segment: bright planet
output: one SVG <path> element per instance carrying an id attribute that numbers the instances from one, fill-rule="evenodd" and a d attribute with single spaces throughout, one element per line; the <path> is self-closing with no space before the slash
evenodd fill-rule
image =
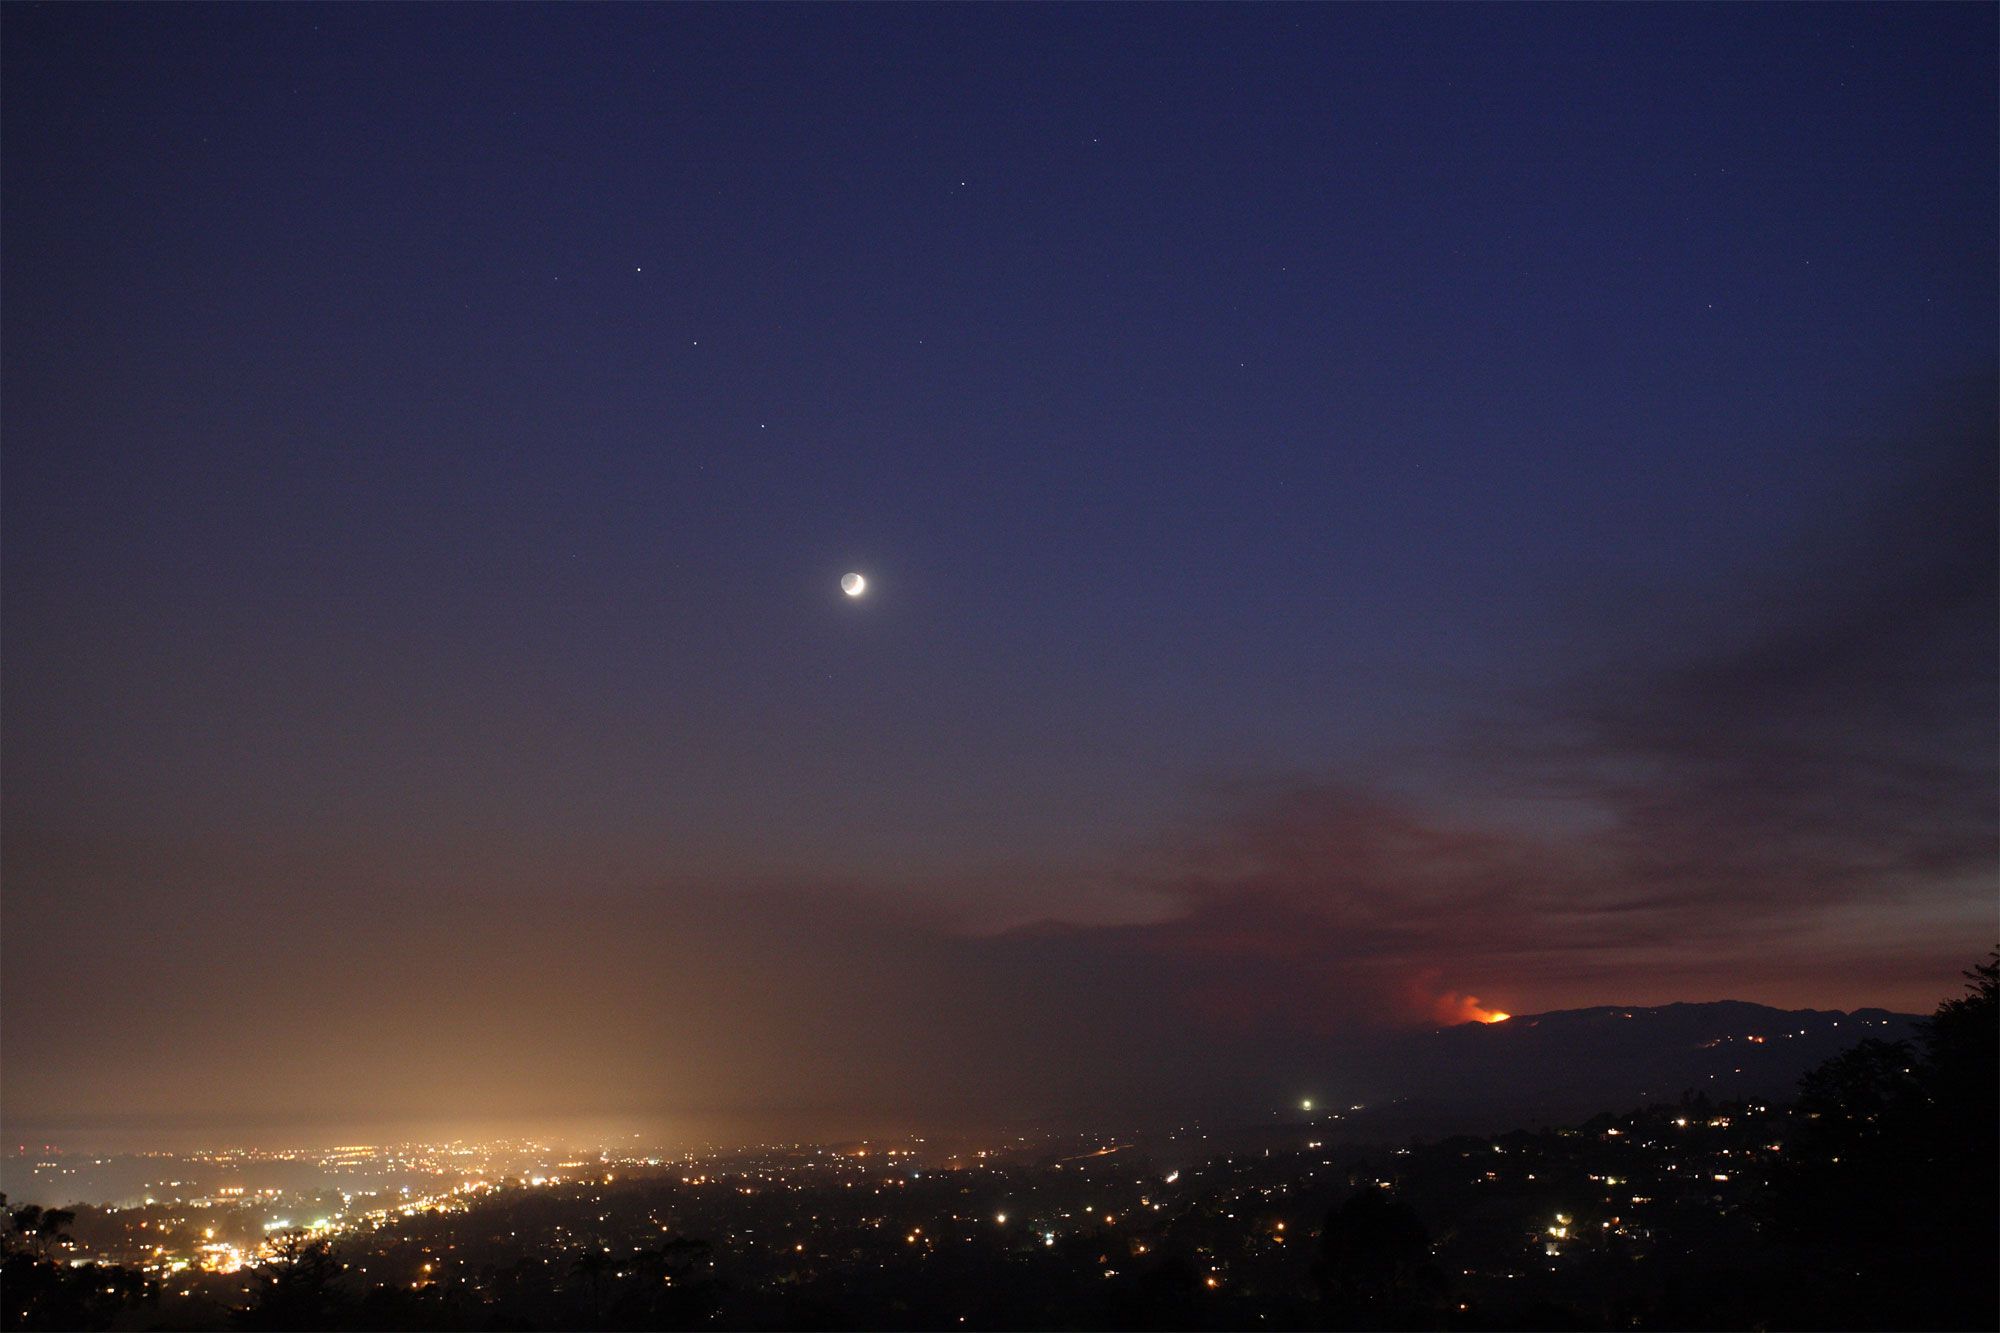
<path id="1" fill-rule="evenodd" d="M 866 580 L 860 573 L 850 572 L 842 576 L 840 583 L 842 591 L 850 597 L 860 597 L 866 589 Z"/>

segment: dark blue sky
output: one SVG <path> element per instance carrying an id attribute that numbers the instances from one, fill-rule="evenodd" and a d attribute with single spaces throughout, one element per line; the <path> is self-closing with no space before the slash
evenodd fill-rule
<path id="1" fill-rule="evenodd" d="M 1936 811 L 1991 788 L 1991 398 L 1996 349 L 1996 15 L 1990 6 L 159 7 L 9 5 L 4 26 L 6 830 L 9 992 L 147 965 L 149 1001 L 185 1018 L 205 1012 L 218 959 L 260 957 L 232 1003 L 263 1004 L 314 976 L 352 1011 L 328 953 L 506 973 L 507 931 L 569 902 L 643 940 L 631 901 L 718 919 L 695 972 L 754 974 L 768 954 L 750 926 L 809 902 L 854 930 L 913 931 L 936 958 L 1037 920 L 1092 940 L 1255 920 L 1277 898 L 1349 941 L 1299 965 L 1314 1003 L 1366 1025 L 1411 984 L 1546 1004 L 1714 994 L 1822 1003 L 1921 1002 L 1991 941 L 1990 816 L 1938 863 Z M 1565 870 L 1508 873 L 1693 909 L 1741 895 L 1778 904 L 1751 963 L 1700 941 L 1743 936 L 1724 905 L 1692 932 L 1608 936 L 1590 968 L 1543 957 L 1563 920 L 1500 956 L 1404 933 L 1374 946 L 1323 901 L 1365 860 L 1370 903 L 1423 904 L 1443 871 L 1403 844 L 1356 854 L 1351 810 L 1393 807 L 1555 852 Z M 123 981 L 60 1020 L 10 1006 L 10 1110 L 79 1115 L 138 1082 L 169 1112 L 241 1107 L 228 1043 L 125 1050 Z M 1737 783 L 1809 793 L 1769 848 L 1793 862 L 1799 828 L 1866 828 L 1929 868 L 1769 895 L 1765 868 L 1682 865 L 1719 827 L 1654 817 Z M 1829 636 L 1867 660 L 1799 725 L 1868 753 L 1944 755 L 1946 792 L 1824 791 L 1837 764 L 1785 724 L 1719 761 L 1661 747 L 1771 713 L 1719 678 L 1810 702 Z M 798 1048 L 801 1008 L 864 1019 L 881 1000 L 840 980 L 839 946 L 810 942 L 776 1009 L 714 1007 L 715 1028 L 773 1052 Z M 1189 887 L 1190 844 L 1235 846 L 1275 810 L 1314 812 L 1271 886 Z M 450 1099 L 329 1018 L 358 1105 L 447 1106 Z M 1162 975 L 1043 960 L 1087 1004 L 1174 988 Z M 635 1039 L 671 1011 L 643 951 L 621 974 Z M 716 1106 L 770 1102 L 753 1069 L 694 1054 Z M 961 1011 L 957 963 L 895 983 L 903 1002 Z M 1911 607 L 1910 587 L 1941 594 L 1935 617 L 1889 629 L 1857 608 Z M 591 1107 L 681 1104 L 619 1082 Z M 318 1098 L 305 1072 L 268 1110 Z"/>

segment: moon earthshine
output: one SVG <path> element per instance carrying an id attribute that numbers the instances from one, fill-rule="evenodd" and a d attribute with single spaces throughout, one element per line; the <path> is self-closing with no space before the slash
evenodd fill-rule
<path id="1" fill-rule="evenodd" d="M 866 589 L 866 580 L 860 573 L 850 572 L 842 576 L 840 584 L 842 591 L 850 597 L 860 597 Z"/>

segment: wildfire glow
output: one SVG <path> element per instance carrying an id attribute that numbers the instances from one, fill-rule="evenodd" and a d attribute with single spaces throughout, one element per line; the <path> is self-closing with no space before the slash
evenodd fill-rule
<path id="1" fill-rule="evenodd" d="M 1475 995 L 1448 993 L 1437 999 L 1433 1007 L 1433 1016 L 1437 1021 L 1448 1024 L 1475 1022 L 1490 1024 L 1506 1021 L 1512 1016 L 1507 1012 L 1483 1007 Z"/>

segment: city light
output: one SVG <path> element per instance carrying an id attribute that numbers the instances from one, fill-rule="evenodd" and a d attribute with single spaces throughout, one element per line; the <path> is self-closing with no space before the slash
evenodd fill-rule
<path id="1" fill-rule="evenodd" d="M 663 1237 L 721 1235 L 717 1263 L 752 1264 L 765 1236 L 778 1238 L 789 1281 L 807 1283 L 897 1254 L 899 1264 L 920 1266 L 983 1243 L 977 1218 L 990 1220 L 983 1242 L 1010 1252 L 1012 1207 L 966 1212 L 965 1196 L 1036 1197 L 1034 1260 L 1063 1267 L 1086 1263 L 1095 1278 L 1130 1277 L 1118 1258 L 1151 1256 L 1188 1224 L 1240 1228 L 1228 1271 L 1204 1269 L 1201 1287 L 1253 1303 L 1266 1280 L 1283 1283 L 1288 1250 L 1296 1191 L 1327 1187 L 1390 1190 L 1397 1180 L 1377 1169 L 1356 1177 L 1354 1159 L 1328 1160 L 1329 1145 L 1201 1147 L 1199 1160 L 1156 1177 L 1146 1156 L 1093 1146 L 1055 1153 L 1026 1138 L 1014 1146 L 932 1153 L 911 1148 L 827 1149 L 577 1156 L 528 1145 L 387 1146 L 370 1154 L 230 1154 L 226 1169 L 239 1179 L 265 1166 L 320 1172 L 296 1194 L 264 1184 L 201 1187 L 180 1197 L 158 1182 L 146 1192 L 156 1203 L 106 1215 L 125 1228 L 125 1246 L 69 1257 L 70 1264 L 125 1263 L 195 1292 L 206 1281 L 293 1261 L 302 1239 L 337 1241 L 355 1282 L 410 1292 L 449 1287 L 477 1294 L 489 1281 L 452 1258 L 469 1234 L 517 1236 L 510 1225 L 470 1220 L 486 1204 L 528 1191 L 546 1192 L 553 1227 L 515 1240 L 553 1272 L 572 1273 L 580 1252 L 606 1254 L 605 1284 L 627 1280 L 642 1268 L 596 1237 L 623 1217 Z M 1553 1191 L 1580 1176 L 1606 1190 L 1712 1181 L 1732 1188 L 1702 1192 L 1703 1209 L 1738 1206 L 1774 1140 L 1771 1108 L 1731 1105 L 1696 1120 L 1664 1111 L 1638 1114 L 1595 1135 L 1560 1129 L 1521 1139 L 1411 1143 L 1395 1150 L 1397 1170 L 1465 1191 L 1468 1202 L 1504 1175 L 1508 1189 L 1541 1190 L 1550 1223 L 1524 1237 L 1472 1242 L 1459 1268 L 1467 1283 L 1510 1282 L 1524 1260 L 1582 1262 L 1601 1252 L 1640 1258 L 1674 1242 L 1651 1192 L 1622 1194 L 1623 1214 L 1577 1222 L 1574 1193 Z M 436 1239 L 410 1257 L 397 1223 L 420 1216 L 437 1219 Z M 309 1230 L 293 1227 L 301 1206 L 335 1193 L 339 1211 L 308 1210 Z M 1177 1153 L 1208 1138 L 1194 1133 L 1160 1146 Z M 155 1172 L 163 1178 L 195 1174 L 180 1165 Z M 1077 1248 L 1052 1254 L 1066 1234 Z M 471 1232 L 450 1230 L 461 1214 Z M 667 1286 L 681 1279 L 652 1269 Z M 662 1208 L 662 1189 L 678 1198 Z"/>

